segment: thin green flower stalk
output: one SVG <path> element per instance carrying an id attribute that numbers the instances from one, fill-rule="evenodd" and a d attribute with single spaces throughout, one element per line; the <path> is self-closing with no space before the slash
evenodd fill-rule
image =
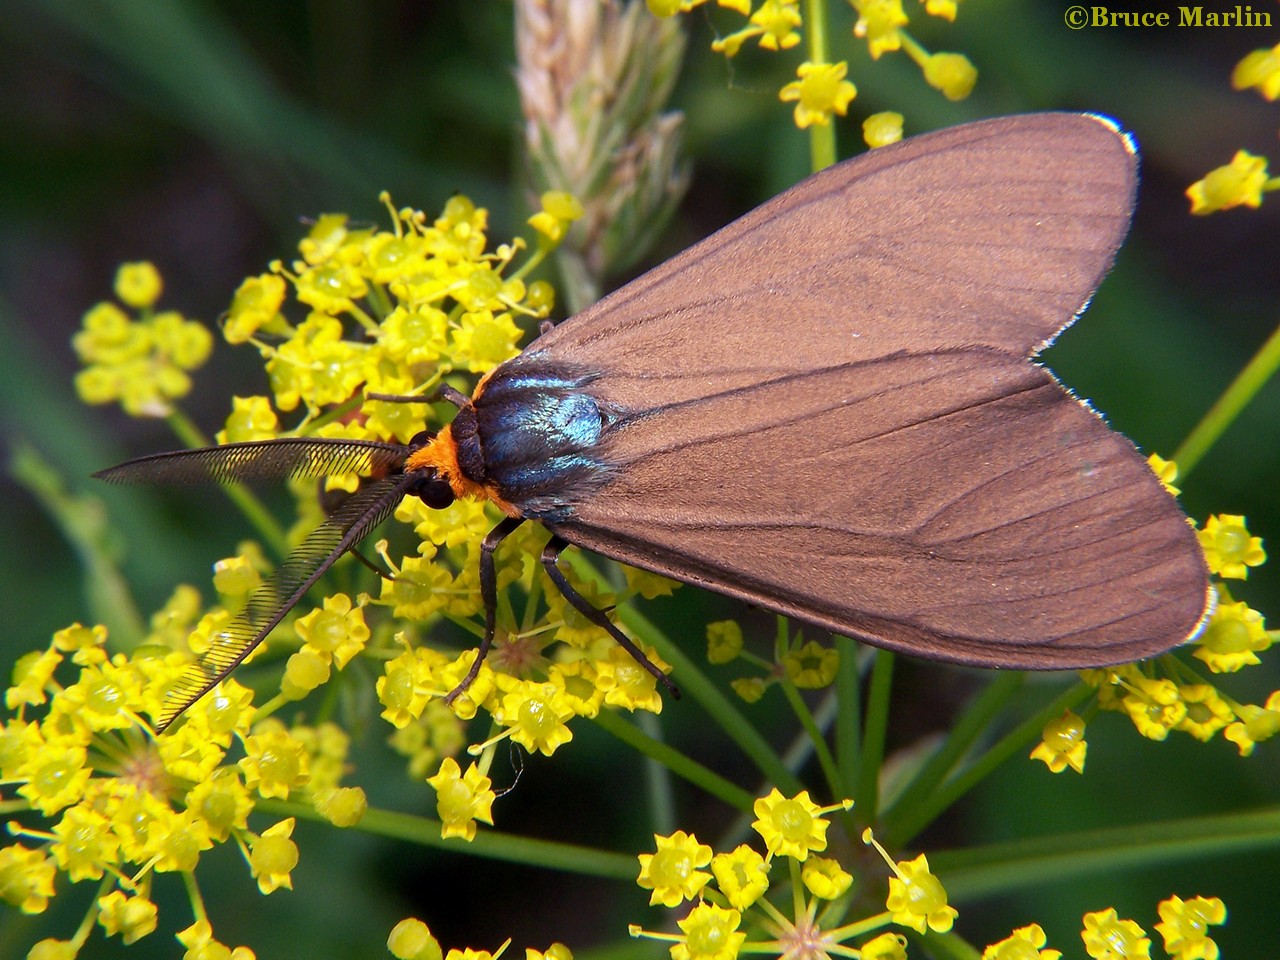
<path id="1" fill-rule="evenodd" d="M 683 120 L 679 112 L 663 112 L 675 83 L 684 48 L 684 36 L 677 23 L 652 19 L 637 0 L 516 0 L 517 82 L 525 121 L 523 142 L 525 167 L 534 198 L 548 190 L 572 194 L 581 204 L 581 213 L 564 238 L 557 256 L 564 282 L 562 290 L 571 314 L 599 300 L 605 280 L 632 265 L 647 249 L 685 193 L 689 175 L 679 158 Z"/>
<path id="2" fill-rule="evenodd" d="M 717 0 L 716 5 L 744 18 L 747 24 L 717 37 L 711 49 L 732 59 L 750 44 L 768 52 L 785 53 L 806 42 L 806 58 L 796 66 L 795 79 L 779 89 L 779 100 L 794 104 L 793 119 L 799 129 L 810 131 L 812 167 L 815 171 L 836 162 L 833 117 L 845 117 L 858 89 L 847 77 L 849 68 L 846 59 L 833 60 L 828 32 L 828 0 Z M 977 80 L 977 71 L 964 54 L 945 52 L 931 53 L 906 30 L 910 20 L 902 0 L 847 0 L 858 15 L 852 36 L 865 41 L 873 61 L 887 53 L 903 51 L 920 69 L 925 81 L 952 101 L 967 98 Z M 867 117 L 863 127 L 864 139 L 873 148 L 902 139 L 903 116 L 887 110 Z M 704 6 L 709 0 L 647 0 L 649 9 L 658 17 L 669 17 Z M 924 14 L 954 22 L 959 6 L 958 0 L 926 0 L 923 6 Z"/>

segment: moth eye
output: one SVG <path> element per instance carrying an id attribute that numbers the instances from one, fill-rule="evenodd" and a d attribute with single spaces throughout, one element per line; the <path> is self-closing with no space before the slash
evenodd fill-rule
<path id="1" fill-rule="evenodd" d="M 455 496 L 451 487 L 447 481 L 435 475 L 433 471 L 431 475 L 422 477 L 419 481 L 409 488 L 406 492 L 420 498 L 427 507 L 434 509 L 442 509 L 451 505 L 455 501 Z"/>
<path id="2" fill-rule="evenodd" d="M 422 430 L 415 434 L 409 441 L 409 447 L 415 449 L 425 446 L 433 440 L 436 435 L 434 431 L 428 430 Z"/>

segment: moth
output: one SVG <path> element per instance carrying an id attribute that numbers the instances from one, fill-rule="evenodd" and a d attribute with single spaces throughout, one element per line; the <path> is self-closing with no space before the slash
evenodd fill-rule
<path id="1" fill-rule="evenodd" d="M 471 396 L 445 389 L 457 412 L 451 424 L 402 444 L 314 438 L 277 439 L 142 457 L 94 475 L 111 482 L 261 481 L 359 471 L 370 479 L 281 564 L 166 703 L 160 731 L 236 667 L 334 562 L 388 517 L 405 495 L 440 508 L 460 497 L 493 501 L 506 516 L 484 541 L 479 570 L 487 627 L 471 677 L 494 639 L 497 543 L 524 521 L 542 522 L 553 534 L 541 561 L 566 598 L 666 681 L 620 629 L 570 587 L 555 562 L 567 543 L 888 649 L 966 665 L 1036 669 L 1090 668 L 1153 656 L 1187 640 L 1203 626 L 1212 603 L 1205 561 L 1188 520 L 1134 446 L 1033 360 L 1084 309 L 1128 230 L 1137 184 L 1137 149 L 1114 122 L 1092 114 L 1042 113 L 966 124 L 875 150 L 820 172 L 535 339 L 525 351 L 484 377 Z"/>

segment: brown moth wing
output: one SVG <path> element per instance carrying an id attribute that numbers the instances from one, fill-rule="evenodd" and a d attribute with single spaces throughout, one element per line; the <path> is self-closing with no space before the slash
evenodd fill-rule
<path id="1" fill-rule="evenodd" d="M 1074 319 L 1106 272 L 1128 227 L 1136 185 L 1136 157 L 1127 140 L 1105 121 L 1089 115 L 1052 113 L 996 119 L 928 134 L 864 154 L 809 178 L 551 330 L 529 346 L 575 365 L 607 372 L 609 395 L 633 410 L 700 397 L 709 389 L 752 384 L 763 374 L 808 371 L 828 364 L 873 359 L 904 351 L 926 352 L 970 345 L 989 345 L 1020 359 L 1036 352 Z"/>
<path id="2" fill-rule="evenodd" d="M 1046 114 L 973 124 L 885 148 L 819 174 L 540 338 L 529 351 L 598 374 L 589 390 L 623 412 L 597 449 L 617 476 L 554 530 L 578 545 L 888 647 L 965 663 L 1038 668 L 1080 667 L 1132 660 L 1169 648 L 1197 631 L 1209 606 L 1208 576 L 1194 533 L 1135 448 L 1027 358 L 1074 318 L 1107 268 L 1127 226 L 1136 175 L 1132 149 L 1112 127 L 1090 116 Z"/>

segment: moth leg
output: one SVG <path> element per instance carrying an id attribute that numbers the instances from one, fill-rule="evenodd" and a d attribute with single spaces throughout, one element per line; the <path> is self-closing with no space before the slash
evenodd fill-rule
<path id="1" fill-rule="evenodd" d="M 479 575 L 481 592 L 485 613 L 485 632 L 474 661 L 466 676 L 444 699 L 449 705 L 473 683 L 492 645 L 496 628 L 496 606 L 497 580 L 493 555 L 499 543 L 520 526 L 524 519 L 516 517 L 507 517 L 488 533 L 481 545 Z"/>
<path id="2" fill-rule="evenodd" d="M 613 639 L 640 665 L 666 687 L 675 698 L 679 698 L 680 694 L 678 689 L 667 675 L 663 672 L 606 616 L 604 611 L 596 607 L 574 589 L 557 565 L 558 556 L 570 544 L 561 537 L 553 535 L 541 554 L 541 561 L 548 575 L 568 602 L 590 621 L 608 632 Z"/>
<path id="3" fill-rule="evenodd" d="M 429 394 L 407 395 L 388 394 L 376 392 L 365 393 L 366 400 L 374 400 L 382 402 L 409 403 L 427 403 L 437 400 L 445 400 L 460 408 L 470 403 L 470 399 L 464 394 L 447 384 L 442 384 L 438 389 Z"/>
<path id="4" fill-rule="evenodd" d="M 367 557 L 358 549 L 352 548 L 349 553 L 362 564 L 380 577 L 381 579 L 394 582 L 397 578 L 379 566 Z"/>

